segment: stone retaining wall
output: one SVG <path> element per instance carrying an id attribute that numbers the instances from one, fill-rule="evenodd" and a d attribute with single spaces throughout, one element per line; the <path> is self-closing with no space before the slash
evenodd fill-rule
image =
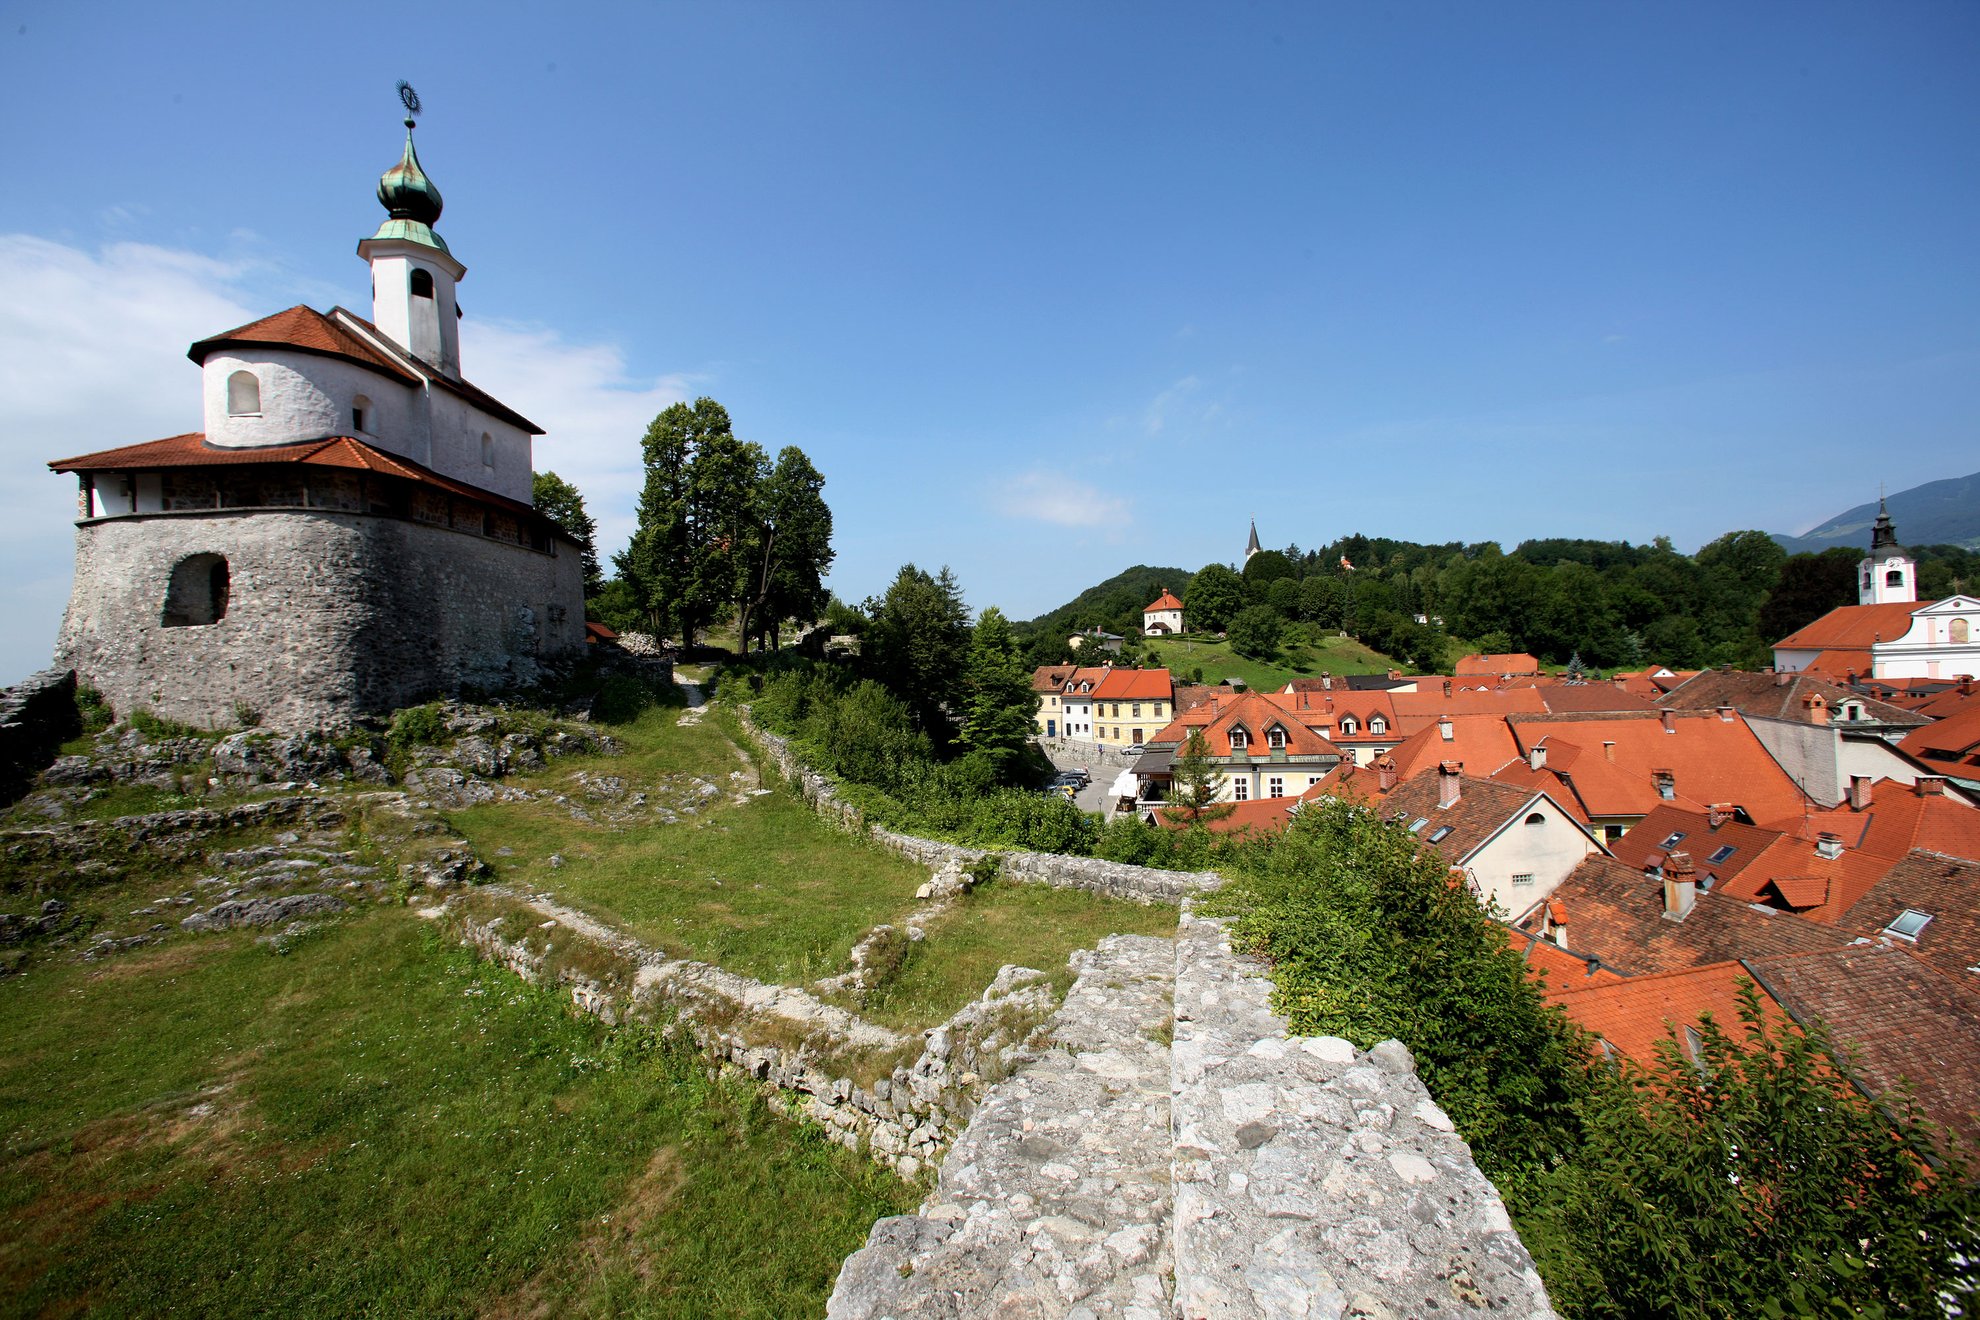
<path id="1" fill-rule="evenodd" d="M 1054 998 L 1044 973 L 1007 967 L 990 987 L 945 1024 L 916 1036 L 904 1036 L 791 987 L 772 986 L 702 962 L 671 958 L 546 897 L 488 888 L 425 912 L 456 920 L 462 940 L 528 981 L 564 985 L 576 1007 L 611 1024 L 629 1020 L 679 1023 L 714 1064 L 771 1086 L 774 1106 L 816 1121 L 829 1138 L 850 1149 L 864 1149 L 904 1178 L 915 1178 L 934 1165 L 967 1123 L 985 1087 L 1033 1055 L 1029 1040 L 1050 1015 Z M 526 919 L 485 911 L 489 899 L 517 903 Z"/>
<path id="2" fill-rule="evenodd" d="M 1083 890 L 1105 896 L 1147 903 L 1175 903 L 1189 895 L 1218 887 L 1223 881 L 1216 873 L 1171 871 L 1059 854 L 982 849 L 900 834 L 876 827 L 869 830 L 860 810 L 839 797 L 836 785 L 826 776 L 805 766 L 785 739 L 760 727 L 745 708 L 738 713 L 743 731 L 774 764 L 812 808 L 842 828 L 857 833 L 869 833 L 874 840 L 899 855 L 936 869 L 953 862 L 968 868 L 989 855 L 998 859 L 1000 877 L 1016 881 Z"/>
<path id="3" fill-rule="evenodd" d="M 17 684 L 0 691 L 0 807 L 13 803 L 27 792 L 38 772 L 53 761 L 62 742 L 82 731 L 75 703 L 76 679 L 73 670 L 51 669 L 36 673 Z"/>

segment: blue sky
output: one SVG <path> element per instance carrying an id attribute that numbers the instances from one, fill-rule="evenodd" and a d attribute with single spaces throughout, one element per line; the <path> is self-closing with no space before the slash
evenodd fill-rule
<path id="1" fill-rule="evenodd" d="M 399 150 L 395 79 L 410 78 L 425 100 L 420 157 L 448 200 L 439 228 L 465 265 L 464 371 L 547 427 L 536 462 L 579 482 L 615 550 L 630 529 L 640 430 L 666 402 L 706 392 L 726 404 L 746 438 L 804 447 L 825 474 L 839 532 L 834 588 L 854 600 L 882 589 L 901 562 L 954 566 L 972 603 L 1027 618 L 1136 561 L 1194 567 L 1237 557 L 1251 516 L 1266 543 L 1314 545 L 1354 531 L 1428 541 L 1669 535 L 1686 550 L 1736 527 L 1796 532 L 1875 493 L 1980 470 L 1979 5 L 1945 4 L 794 4 L 405 7 L 85 4 L 0 2 L 0 549 L 0 680 L 43 664 L 69 587 L 73 479 L 46 474 L 46 459 L 197 428 L 197 377 L 188 342 L 299 301 L 368 311 L 367 275 L 353 248 L 381 218 L 371 189 Z"/>

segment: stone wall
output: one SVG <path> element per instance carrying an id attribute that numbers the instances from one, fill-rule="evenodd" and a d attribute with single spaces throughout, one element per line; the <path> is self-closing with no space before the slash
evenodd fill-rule
<path id="1" fill-rule="evenodd" d="M 75 703 L 76 677 L 72 670 L 50 668 L 0 691 L 0 806 L 12 803 L 26 793 L 38 772 L 53 761 L 62 742 L 82 731 Z"/>
<path id="2" fill-rule="evenodd" d="M 1082 890 L 1105 896 L 1141 902 L 1176 902 L 1189 895 L 1218 887 L 1223 881 L 1215 873 L 1171 871 L 1059 854 L 981 849 L 896 833 L 876 827 L 869 830 L 858 808 L 842 800 L 832 779 L 803 765 L 787 740 L 760 727 L 745 710 L 739 714 L 743 731 L 817 812 L 847 830 L 867 834 L 890 851 L 935 869 L 953 863 L 968 867 L 991 855 L 997 859 L 1000 878 Z"/>
<path id="3" fill-rule="evenodd" d="M 354 719 L 467 688 L 498 690 L 533 681 L 543 661 L 580 654 L 584 646 L 581 562 L 575 548 L 558 541 L 554 554 L 392 517 L 305 510 L 114 517 L 78 525 L 75 585 L 58 644 L 58 660 L 103 694 L 120 717 L 139 707 L 166 718 L 212 728 L 259 720 L 271 728 L 340 727 Z M 225 616 L 207 625 L 163 627 L 162 610 L 174 564 L 201 553 L 226 556 L 229 588 Z"/>

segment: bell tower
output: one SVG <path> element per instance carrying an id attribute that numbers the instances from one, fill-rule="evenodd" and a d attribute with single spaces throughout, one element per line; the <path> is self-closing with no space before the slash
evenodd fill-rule
<path id="1" fill-rule="evenodd" d="M 1859 604 L 1907 603 L 1916 601 L 1916 563 L 1896 540 L 1894 526 L 1883 499 L 1880 495 L 1879 512 L 1873 527 L 1873 538 L 1869 552 L 1859 564 Z"/>
<path id="2" fill-rule="evenodd" d="M 439 189 L 420 167 L 412 136 L 421 102 L 411 87 L 402 81 L 398 89 L 406 110 L 406 140 L 400 162 L 382 174 L 376 196 L 389 215 L 373 236 L 360 242 L 356 251 L 372 268 L 373 320 L 379 330 L 415 357 L 453 379 L 460 379 L 459 310 L 455 287 L 466 271 L 432 227 L 444 207 Z"/>

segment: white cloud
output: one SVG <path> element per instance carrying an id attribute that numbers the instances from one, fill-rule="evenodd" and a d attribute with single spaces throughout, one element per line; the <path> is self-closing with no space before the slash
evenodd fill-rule
<path id="1" fill-rule="evenodd" d="M 277 311 L 301 297 L 325 307 L 339 295 L 289 273 L 266 255 L 221 257 L 136 243 L 115 243 L 93 250 L 20 234 L 0 234 L 0 609 L 11 624 L 0 636 L 0 684 L 47 664 L 68 592 L 73 563 L 74 477 L 47 472 L 49 459 L 196 430 L 201 425 L 198 371 L 184 356 L 190 342 Z M 463 361 L 470 378 L 547 429 L 535 461 L 578 485 L 600 527 L 600 550 L 608 555 L 629 536 L 641 477 L 639 441 L 650 419 L 667 404 L 687 398 L 696 378 L 683 375 L 635 378 L 616 345 L 570 342 L 546 329 L 470 320 L 464 323 Z"/>
<path id="2" fill-rule="evenodd" d="M 1160 433 L 1170 421 L 1180 406 L 1196 391 L 1200 388 L 1201 382 L 1195 375 L 1189 375 L 1177 381 L 1155 395 L 1144 411 L 1143 422 L 1146 432 L 1152 436 Z"/>
<path id="3" fill-rule="evenodd" d="M 995 489 L 992 500 L 994 507 L 1005 515 L 1070 527 L 1101 527 L 1116 529 L 1130 518 L 1130 506 L 1124 498 L 1101 495 L 1096 488 L 1052 472 L 1035 470 L 1004 482 Z"/>
<path id="4" fill-rule="evenodd" d="M 622 350 L 609 343 L 573 343 L 545 328 L 472 321 L 463 322 L 462 366 L 467 377 L 546 429 L 535 448 L 535 469 L 554 471 L 578 488 L 599 528 L 599 551 L 609 573 L 611 555 L 628 541 L 635 525 L 636 501 L 644 479 L 640 441 L 652 419 L 666 407 L 706 390 L 706 377 L 686 372 L 639 379 L 629 375 Z"/>

